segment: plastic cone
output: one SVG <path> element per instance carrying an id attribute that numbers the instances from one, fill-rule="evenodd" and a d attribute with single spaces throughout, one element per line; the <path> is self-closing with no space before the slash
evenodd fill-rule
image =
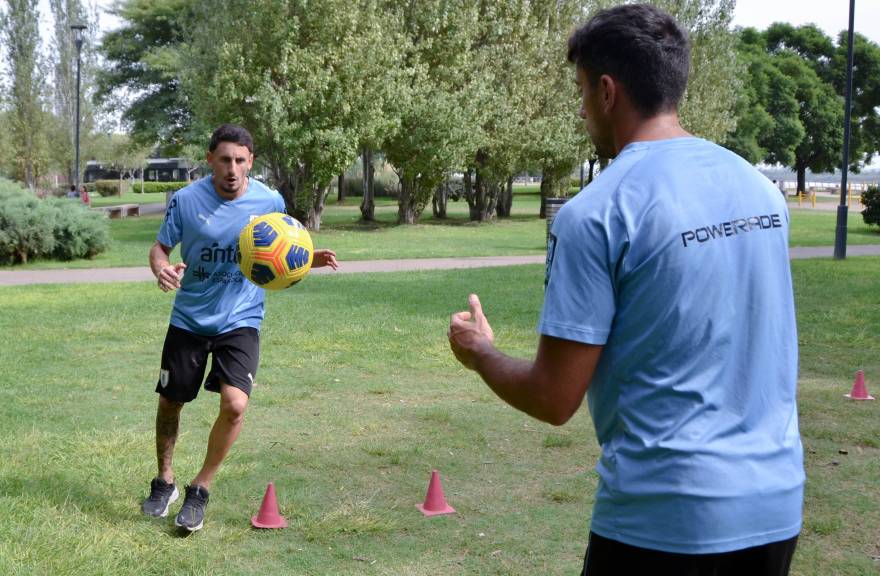
<path id="1" fill-rule="evenodd" d="M 874 400 L 875 398 L 869 395 L 865 383 L 863 370 L 857 370 L 853 387 L 850 393 L 844 395 L 848 398 L 855 400 Z"/>
<path id="2" fill-rule="evenodd" d="M 270 529 L 281 528 L 286 528 L 288 525 L 285 519 L 279 514 L 274 487 L 274 483 L 270 482 L 264 495 L 258 515 L 252 517 L 252 525 L 257 528 L 266 528 Z"/>
<path id="3" fill-rule="evenodd" d="M 430 516 L 455 513 L 455 510 L 447 504 L 442 487 L 438 471 L 433 469 L 424 503 L 415 505 L 425 516 Z"/>

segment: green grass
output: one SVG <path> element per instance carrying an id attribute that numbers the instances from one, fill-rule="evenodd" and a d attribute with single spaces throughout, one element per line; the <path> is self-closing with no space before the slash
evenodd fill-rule
<path id="1" fill-rule="evenodd" d="M 0 499 L 5 519 L 0 525 L 0 574 L 188 575 L 205 574 L 575 574 L 581 565 L 596 479 L 593 467 L 599 450 L 585 408 L 563 429 L 540 424 L 501 403 L 476 376 L 455 364 L 444 335 L 449 314 L 464 307 L 468 292 L 480 292 L 501 349 L 518 356 L 532 355 L 536 341 L 534 330 L 542 297 L 542 266 L 493 269 L 312 277 L 291 291 L 269 295 L 260 371 L 244 430 L 214 485 L 205 530 L 185 539 L 177 536 L 169 520 L 143 518 L 137 509 L 154 471 L 153 424 L 156 398 L 153 390 L 171 298 L 148 284 L 0 287 L 0 332 L 13 335 L 0 350 L 5 385 L 0 388 Z M 801 344 L 800 413 L 808 476 L 804 527 L 792 574 L 853 576 L 875 573 L 880 513 L 880 403 L 855 403 L 845 399 L 857 367 L 865 370 L 870 391 L 880 393 L 880 308 L 875 305 L 880 258 L 851 258 L 845 261 L 817 260 L 793 262 Z M 178 479 L 188 482 L 200 466 L 207 434 L 217 410 L 217 397 L 205 392 L 184 413 L 176 460 Z M 288 530 L 261 532 L 249 528 L 268 481 L 274 481 Z M 414 508 L 424 497 L 431 468 L 440 469 L 446 494 L 457 515 L 424 519 Z"/>
<path id="2" fill-rule="evenodd" d="M 790 210 L 791 218 L 790 246 L 834 246 L 835 238 L 837 216 L 836 211 L 830 210 L 819 210 L 792 207 Z M 880 244 L 880 229 L 876 226 L 870 227 L 864 223 L 862 216 L 859 211 L 849 210 L 847 220 L 847 245 Z"/>
<path id="3" fill-rule="evenodd" d="M 466 201 L 450 202 L 447 220 L 433 219 L 430 208 L 425 211 L 420 224 L 412 226 L 397 226 L 397 205 L 393 199 L 381 198 L 376 201 L 376 223 L 360 223 L 360 198 L 349 198 L 341 205 L 331 198 L 324 212 L 321 230 L 312 234 L 316 246 L 336 249 L 341 260 L 359 260 L 540 254 L 545 250 L 546 221 L 538 218 L 539 196 L 528 187 L 516 188 L 511 218 L 482 224 L 469 222 Z M 109 220 L 112 242 L 110 250 L 90 260 L 78 260 L 70 262 L 36 261 L 15 269 L 91 268 L 97 267 L 146 266 L 147 255 L 162 221 L 161 214 L 131 218 Z M 836 226 L 836 212 L 791 208 L 791 246 L 833 246 Z M 850 211 L 848 221 L 848 241 L 849 245 L 880 244 L 880 229 L 866 227 L 859 212 Z"/>

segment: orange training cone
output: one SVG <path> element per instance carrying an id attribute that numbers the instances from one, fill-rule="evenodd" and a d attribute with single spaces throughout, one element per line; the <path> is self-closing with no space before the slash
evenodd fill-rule
<path id="1" fill-rule="evenodd" d="M 439 474 L 437 470 L 432 470 L 431 478 L 425 499 L 423 504 L 416 504 L 416 507 L 426 516 L 431 516 L 445 514 L 450 514 L 456 512 L 453 508 L 447 504 L 441 484 Z"/>
<path id="2" fill-rule="evenodd" d="M 853 387 L 850 393 L 844 395 L 847 397 L 854 400 L 874 400 L 875 398 L 869 395 L 865 383 L 863 370 L 857 370 Z"/>
<path id="3" fill-rule="evenodd" d="M 267 528 L 271 529 L 280 528 L 286 528 L 288 525 L 285 519 L 279 514 L 274 487 L 274 483 L 270 482 L 265 493 L 258 515 L 252 517 L 252 525 L 257 528 Z"/>

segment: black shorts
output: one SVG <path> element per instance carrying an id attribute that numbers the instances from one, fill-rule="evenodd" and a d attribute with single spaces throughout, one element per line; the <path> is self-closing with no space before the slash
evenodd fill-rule
<path id="1" fill-rule="evenodd" d="M 160 376 L 155 390 L 164 397 L 175 402 L 188 402 L 196 398 L 203 381 L 209 354 L 212 355 L 211 369 L 204 383 L 206 390 L 219 393 L 221 382 L 234 386 L 250 396 L 257 370 L 259 358 L 259 331 L 249 326 L 214 336 L 203 336 L 169 324 L 162 354 Z"/>
<path id="2" fill-rule="evenodd" d="M 708 554 L 677 554 L 635 547 L 591 533 L 583 569 L 582 576 L 661 574 L 688 576 L 787 576 L 797 543 L 797 537 L 760 546 L 722 553 Z"/>

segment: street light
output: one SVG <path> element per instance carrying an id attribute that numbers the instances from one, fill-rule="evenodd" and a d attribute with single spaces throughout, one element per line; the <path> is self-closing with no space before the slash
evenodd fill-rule
<path id="1" fill-rule="evenodd" d="M 78 193 L 80 186 L 80 90 L 80 86 L 81 50 L 84 39 L 84 32 L 87 27 L 82 24 L 76 24 L 69 26 L 74 33 L 74 37 L 77 53 L 76 99 L 76 117 L 75 140 L 75 171 L 74 182 Z"/>
<path id="2" fill-rule="evenodd" d="M 840 200 L 840 204 L 837 210 L 837 222 L 835 238 L 834 259 L 846 259 L 846 253 L 848 207 L 846 203 L 847 183 L 849 164 L 850 131 L 852 100 L 854 24 L 855 0 L 850 0 L 846 83 L 845 92 L 845 115 L 844 138 Z"/>

